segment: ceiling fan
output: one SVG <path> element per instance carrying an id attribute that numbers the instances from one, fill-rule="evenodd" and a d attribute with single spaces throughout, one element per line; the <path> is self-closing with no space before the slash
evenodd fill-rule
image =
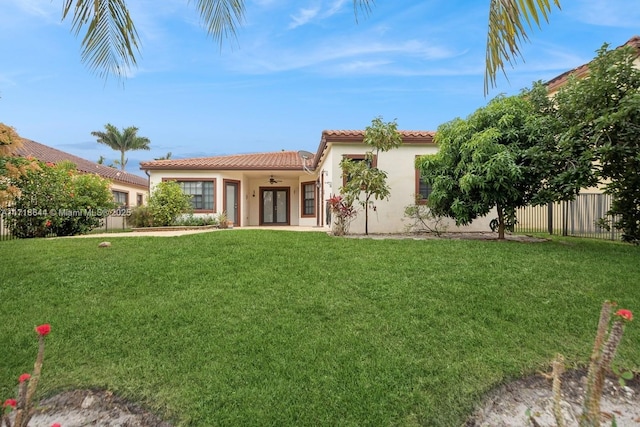
<path id="1" fill-rule="evenodd" d="M 279 180 L 275 179 L 273 175 L 271 175 L 269 179 L 269 183 L 272 184 L 274 184 L 282 182 L 282 180 Z"/>

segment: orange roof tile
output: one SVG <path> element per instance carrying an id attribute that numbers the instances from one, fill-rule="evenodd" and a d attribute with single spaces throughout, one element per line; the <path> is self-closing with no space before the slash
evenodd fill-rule
<path id="1" fill-rule="evenodd" d="M 146 170 L 169 169 L 196 169 L 219 170 L 302 170 L 302 161 L 296 151 L 281 151 L 275 152 L 231 155 L 197 158 L 176 159 L 149 161 L 140 163 L 141 169 Z"/>
<path id="2" fill-rule="evenodd" d="M 580 78 L 587 74 L 588 70 L 588 64 L 584 64 L 571 70 L 565 72 L 546 82 L 546 85 L 549 92 L 554 92 L 566 83 L 570 76 L 574 76 Z M 640 36 L 634 36 L 621 46 L 617 47 L 620 48 L 626 46 L 630 46 L 634 48 L 640 52 Z"/>
<path id="3" fill-rule="evenodd" d="M 142 187 L 146 189 L 148 186 L 148 182 L 146 178 L 87 160 L 51 147 L 23 138 L 23 145 L 16 150 L 15 155 L 22 157 L 33 157 L 44 162 L 59 163 L 63 161 L 69 161 L 75 164 L 78 171 L 85 173 L 95 173 L 102 177 L 114 182 Z"/>
<path id="4" fill-rule="evenodd" d="M 301 158 L 296 151 L 282 151 L 276 152 L 230 155 L 198 158 L 176 159 L 149 161 L 140 163 L 142 170 L 181 169 L 192 170 L 196 169 L 209 170 L 303 170 Z M 324 130 L 322 134 L 320 145 L 317 152 L 308 164 L 312 164 L 314 169 L 320 160 L 328 142 L 335 143 L 347 142 L 352 143 L 362 142 L 364 135 L 364 130 Z M 404 143 L 433 143 L 434 131 L 420 131 L 402 130 L 401 133 Z"/>

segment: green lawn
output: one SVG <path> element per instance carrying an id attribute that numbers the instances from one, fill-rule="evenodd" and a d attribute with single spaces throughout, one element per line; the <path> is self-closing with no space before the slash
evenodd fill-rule
<path id="1" fill-rule="evenodd" d="M 97 248 L 100 238 L 0 241 L 0 349 L 0 401 L 12 396 L 19 375 L 32 369 L 37 347 L 34 325 L 51 323 L 40 390 L 42 396 L 73 388 L 103 388 L 133 400 L 180 426 L 308 426 L 323 425 L 362 426 L 459 426 L 487 391 L 504 382 L 545 369 L 558 351 L 565 355 L 568 366 L 586 365 L 602 302 L 609 298 L 640 315 L 640 248 L 617 243 L 558 238 L 546 243 L 528 243 L 440 240 L 377 240 L 336 238 L 319 233 L 239 229 L 172 238 L 113 236 L 111 248 Z M 640 324 L 629 324 L 616 360 L 625 367 L 640 371 Z"/>

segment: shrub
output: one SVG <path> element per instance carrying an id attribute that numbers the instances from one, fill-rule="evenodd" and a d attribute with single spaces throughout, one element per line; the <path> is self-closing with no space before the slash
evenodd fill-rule
<path id="1" fill-rule="evenodd" d="M 153 226 L 153 219 L 152 214 L 148 206 L 138 206 L 131 210 L 131 215 L 127 219 L 129 225 L 136 228 L 145 227 L 149 227 Z"/>
<path id="2" fill-rule="evenodd" d="M 439 236 L 446 231 L 447 227 L 444 221 L 444 217 L 435 214 L 430 208 L 427 201 L 422 201 L 420 194 L 415 197 L 415 203 L 405 207 L 404 212 L 405 217 L 401 221 L 409 221 L 405 228 L 406 231 L 416 233 L 426 232 L 433 233 Z"/>
<path id="3" fill-rule="evenodd" d="M 184 194 L 179 184 L 174 181 L 165 181 L 156 185 L 149 199 L 148 205 L 153 221 L 153 226 L 167 226 L 172 225 L 178 216 L 184 213 L 189 213 L 192 211 L 191 200 L 191 196 Z"/>
<path id="4" fill-rule="evenodd" d="M 185 226 L 201 226 L 216 225 L 219 223 L 215 217 L 209 215 L 201 217 L 196 217 L 192 215 L 194 214 L 189 214 L 189 215 L 177 218 L 172 225 Z"/>
<path id="5" fill-rule="evenodd" d="M 86 233 L 101 225 L 102 219 L 110 214 L 111 210 L 115 207 L 109 185 L 109 181 L 93 174 L 79 174 L 72 163 L 64 162 L 59 164 L 43 163 L 35 160 L 18 158 L 11 158 L 0 161 L 1 189 L 13 195 L 6 203 L 9 207 L 5 216 L 7 225 L 13 235 L 20 238 L 41 237 L 49 235 L 65 236 Z"/>

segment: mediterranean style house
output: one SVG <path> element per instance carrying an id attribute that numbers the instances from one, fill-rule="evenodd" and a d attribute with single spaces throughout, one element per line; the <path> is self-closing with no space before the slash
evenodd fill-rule
<path id="1" fill-rule="evenodd" d="M 324 130 L 316 153 L 304 151 L 287 151 L 141 162 L 141 167 L 149 176 L 150 190 L 161 181 L 177 180 L 184 192 L 191 195 L 195 215 L 212 215 L 225 212 L 235 226 L 273 226 L 282 225 L 324 227 L 330 230 L 331 220 L 327 200 L 340 192 L 344 178 L 339 165 L 342 158 L 362 159 L 370 147 L 363 142 L 364 130 Z M 375 201 L 375 210 L 370 209 L 369 230 L 373 233 L 395 233 L 404 231 L 407 225 L 404 215 L 405 207 L 416 203 L 416 196 L 427 199 L 430 188 L 422 182 L 414 164 L 416 156 L 436 153 L 438 148 L 433 141 L 434 131 L 400 131 L 403 143 L 399 148 L 382 153 L 374 160 L 375 166 L 388 173 L 387 183 L 391 186 L 391 195 L 388 200 Z M 444 221 L 447 231 L 490 231 L 489 223 L 495 215 L 490 214 L 486 217 L 477 219 L 469 226 L 457 228 L 452 220 Z M 567 80 L 570 75 L 583 76 L 588 73 L 588 63 L 562 74 L 547 82 L 550 93 L 557 91 Z M 360 214 L 351 226 L 352 233 L 364 233 L 364 214 Z M 624 44 L 640 49 L 640 37 L 636 36 Z"/>
<path id="2" fill-rule="evenodd" d="M 345 178 L 339 165 L 342 158 L 361 159 L 372 148 L 363 142 L 364 130 L 324 130 L 316 153 L 288 151 L 183 159 L 158 160 L 141 163 L 141 168 L 149 174 L 151 191 L 158 182 L 176 180 L 185 192 L 191 195 L 195 214 L 204 215 L 225 212 L 235 226 L 273 226 L 282 225 L 330 228 L 332 224 L 327 199 L 339 194 Z M 374 161 L 376 166 L 388 174 L 387 182 L 391 188 L 391 195 L 388 200 L 375 201 L 375 211 L 369 210 L 369 230 L 373 233 L 395 233 L 404 231 L 406 224 L 403 220 L 405 207 L 415 204 L 416 194 L 426 198 L 430 190 L 422 181 L 414 165 L 416 156 L 438 152 L 433 139 L 433 131 L 400 131 L 404 143 L 398 148 L 380 154 Z M 360 213 L 351 226 L 351 233 L 364 233 L 364 215 Z M 480 219 L 464 230 L 489 231 L 489 220 Z M 447 225 L 449 230 L 456 228 L 451 221 Z"/>
<path id="3" fill-rule="evenodd" d="M 16 150 L 15 155 L 22 157 L 32 157 L 43 162 L 59 163 L 63 161 L 68 161 L 76 165 L 77 170 L 82 173 L 91 173 L 96 174 L 110 181 L 110 185 L 114 198 L 115 202 L 121 206 L 132 207 L 144 204 L 146 201 L 148 193 L 148 180 L 142 177 L 104 165 L 99 164 L 42 144 L 34 141 L 23 138 L 21 146 Z"/>

